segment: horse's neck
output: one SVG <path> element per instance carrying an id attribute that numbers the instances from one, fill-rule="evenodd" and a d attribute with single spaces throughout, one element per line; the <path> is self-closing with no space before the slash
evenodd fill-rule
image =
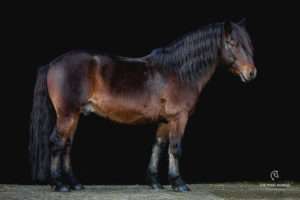
<path id="1" fill-rule="evenodd" d="M 197 82 L 197 87 L 199 94 L 200 94 L 202 90 L 210 79 L 211 79 L 216 70 L 217 64 L 217 63 L 213 64 L 212 63 L 212 67 L 211 65 L 208 70 L 200 77 L 199 78 Z"/>

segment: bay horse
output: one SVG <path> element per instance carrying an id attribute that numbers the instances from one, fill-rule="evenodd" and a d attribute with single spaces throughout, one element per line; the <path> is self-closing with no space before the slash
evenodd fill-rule
<path id="1" fill-rule="evenodd" d="M 181 178 L 179 171 L 179 161 L 181 154 L 181 142 L 188 119 L 195 107 L 198 98 L 204 87 L 215 71 L 218 66 L 227 67 L 244 82 L 248 82 L 256 77 L 257 72 L 253 59 L 253 47 L 244 23 L 223 22 L 207 25 L 187 34 L 164 47 L 155 49 L 149 54 L 143 57 L 133 58 L 93 53 L 86 51 L 74 51 L 66 53 L 39 69 L 35 86 L 30 131 L 29 148 L 33 180 L 38 182 L 49 181 L 56 191 L 65 192 L 73 190 L 80 190 L 84 188 L 75 177 L 72 170 L 70 153 L 75 131 L 81 114 L 95 113 L 100 116 L 120 123 L 131 124 L 157 122 L 158 126 L 156 137 L 147 171 L 147 179 L 152 189 L 162 189 L 158 176 L 158 166 L 162 151 L 168 144 L 169 166 L 168 176 L 172 188 L 176 191 L 182 192 L 191 190 Z"/>

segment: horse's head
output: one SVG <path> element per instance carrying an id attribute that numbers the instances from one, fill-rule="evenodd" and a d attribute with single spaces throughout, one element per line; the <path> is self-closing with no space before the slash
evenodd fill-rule
<path id="1" fill-rule="evenodd" d="M 231 71 L 235 74 L 240 76 L 240 77 L 243 82 L 247 82 L 254 79 L 257 74 L 257 70 L 254 64 L 253 57 L 253 50 L 250 38 L 246 30 L 243 22 L 238 23 L 238 24 L 230 22 L 225 22 L 224 25 L 224 36 L 222 48 L 221 53 L 222 59 L 225 65 L 229 66 Z"/>

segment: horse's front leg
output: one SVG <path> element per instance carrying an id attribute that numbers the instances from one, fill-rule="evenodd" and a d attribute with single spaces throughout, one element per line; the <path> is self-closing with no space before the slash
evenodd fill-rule
<path id="1" fill-rule="evenodd" d="M 169 170 L 168 174 L 170 183 L 173 189 L 178 192 L 183 192 L 190 191 L 189 187 L 188 187 L 182 179 L 180 175 L 179 168 L 179 160 L 181 156 L 182 149 L 181 148 L 181 142 L 187 122 L 188 118 L 188 116 L 186 113 L 182 113 L 180 114 L 170 121 L 169 146 L 168 152 L 169 156 Z"/>
<path id="2" fill-rule="evenodd" d="M 162 153 L 167 145 L 169 129 L 169 125 L 165 123 L 161 123 L 163 124 L 160 124 L 157 130 L 156 137 L 156 141 L 154 145 L 153 144 L 152 152 L 150 160 L 147 171 L 147 181 L 152 188 L 156 190 L 161 189 L 163 189 L 163 187 L 160 183 L 158 175 L 158 168 L 159 162 L 161 158 Z"/>

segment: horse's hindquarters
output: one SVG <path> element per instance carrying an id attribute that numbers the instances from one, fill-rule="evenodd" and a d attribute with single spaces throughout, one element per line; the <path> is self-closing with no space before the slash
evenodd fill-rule
<path id="1" fill-rule="evenodd" d="M 75 53 L 73 54 L 67 55 L 56 61 L 51 63 L 47 78 L 47 80 L 49 95 L 57 114 L 67 115 L 70 113 L 79 112 L 81 105 L 85 104 L 92 93 L 92 91 L 96 66 L 92 62 L 92 56 L 86 53 Z"/>

